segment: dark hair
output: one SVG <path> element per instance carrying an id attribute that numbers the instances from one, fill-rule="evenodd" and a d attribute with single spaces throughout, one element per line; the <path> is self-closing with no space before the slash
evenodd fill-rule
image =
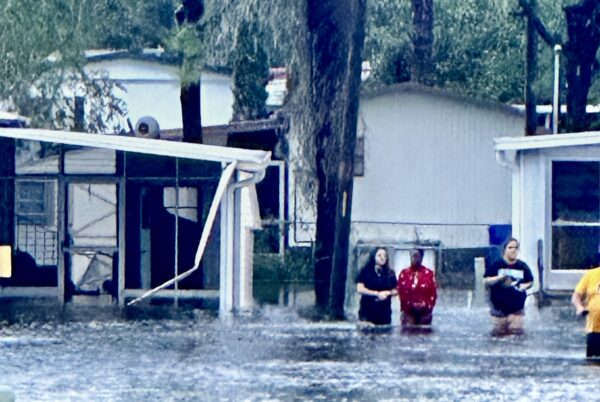
<path id="1" fill-rule="evenodd" d="M 383 249 L 386 253 L 386 263 L 381 267 L 384 269 L 390 269 L 389 260 L 389 253 L 386 247 L 380 246 L 377 247 L 373 248 L 369 254 L 369 257 L 366 263 L 364 264 L 363 269 L 370 267 L 374 267 L 375 265 L 375 257 L 378 251 Z"/>
<path id="2" fill-rule="evenodd" d="M 514 237 L 509 237 L 509 238 L 505 240 L 502 244 L 502 252 L 504 252 L 510 243 L 514 241 L 515 242 L 517 243 L 517 246 L 520 246 L 520 242 Z"/>
<path id="3" fill-rule="evenodd" d="M 410 252 L 412 253 L 413 250 L 418 252 L 422 258 L 423 256 L 424 258 L 424 250 L 421 248 L 415 247 L 413 248 L 412 248 Z"/>

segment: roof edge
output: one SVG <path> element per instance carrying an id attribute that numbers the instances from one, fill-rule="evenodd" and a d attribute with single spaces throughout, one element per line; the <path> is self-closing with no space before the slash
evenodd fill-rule
<path id="1" fill-rule="evenodd" d="M 466 103 L 485 108 L 498 110 L 505 113 L 518 116 L 525 116 L 524 110 L 520 110 L 510 105 L 491 100 L 486 100 L 468 97 L 464 95 L 458 94 L 444 88 L 427 86 L 413 82 L 404 82 L 385 86 L 370 90 L 366 90 L 361 93 L 361 98 L 366 99 L 371 99 L 376 97 L 401 93 L 422 93 L 445 98 L 459 102 Z"/>
<path id="2" fill-rule="evenodd" d="M 0 128 L 0 137 L 40 141 L 117 150 L 122 151 L 208 161 L 230 163 L 235 161 L 252 170 L 263 170 L 271 159 L 271 152 L 228 147 L 153 139 L 149 139 L 108 134 L 95 134 L 54 130 L 36 129 Z"/>
<path id="3" fill-rule="evenodd" d="M 570 133 L 540 135 L 520 137 L 499 137 L 494 139 L 495 146 L 494 147 L 496 151 L 517 151 L 539 149 L 562 147 L 566 146 L 591 145 L 600 144 L 600 131 L 588 131 L 590 132 Z"/>

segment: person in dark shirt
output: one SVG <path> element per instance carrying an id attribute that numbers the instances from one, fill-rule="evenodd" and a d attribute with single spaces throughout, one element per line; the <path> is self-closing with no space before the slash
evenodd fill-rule
<path id="1" fill-rule="evenodd" d="M 523 333 L 524 306 L 527 295 L 526 290 L 533 286 L 533 276 L 530 269 L 526 263 L 517 258 L 519 247 L 518 239 L 510 238 L 504 244 L 502 258 L 495 261 L 486 269 L 483 281 L 489 292 L 491 308 L 491 314 L 494 324 L 493 334 L 498 335 Z"/>
<path id="2" fill-rule="evenodd" d="M 357 287 L 357 291 L 361 296 L 359 312 L 359 320 L 368 322 L 377 325 L 387 325 L 391 324 L 391 298 L 397 294 L 396 285 L 396 277 L 394 271 L 390 268 L 387 250 L 382 247 L 377 247 L 371 254 L 368 261 L 360 271 L 356 279 Z"/>

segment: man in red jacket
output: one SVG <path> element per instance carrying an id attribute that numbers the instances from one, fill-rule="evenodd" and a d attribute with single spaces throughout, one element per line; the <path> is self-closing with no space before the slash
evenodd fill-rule
<path id="1" fill-rule="evenodd" d="M 401 307 L 401 323 L 403 327 L 408 327 L 418 325 L 430 325 L 432 321 L 432 314 L 437 298 L 437 287 L 434 272 L 428 268 L 422 265 L 422 262 L 424 253 L 422 249 L 413 249 L 410 251 L 411 265 L 400 272 L 397 284 Z"/>

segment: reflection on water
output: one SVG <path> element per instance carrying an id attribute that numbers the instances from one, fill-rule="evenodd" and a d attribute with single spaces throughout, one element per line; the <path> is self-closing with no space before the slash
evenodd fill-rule
<path id="1" fill-rule="evenodd" d="M 405 334 L 396 326 L 385 332 L 357 330 L 355 322 L 312 322 L 297 315 L 296 309 L 266 304 L 253 315 L 226 318 L 201 310 L 164 308 L 154 309 L 151 314 L 140 308 L 123 312 L 113 309 L 96 311 L 92 321 L 63 311 L 56 316 L 21 319 L 22 314 L 7 316 L 4 308 L 0 320 L 0 384 L 14 389 L 18 401 L 214 401 L 287 401 L 291 400 L 404 401 L 424 400 L 439 401 L 538 400 L 555 401 L 596 399 L 600 367 L 585 363 L 583 322 L 575 319 L 568 305 L 558 303 L 541 311 L 530 306 L 526 320 L 526 335 L 496 338 L 489 336 L 491 328 L 486 306 L 468 308 L 466 292 L 441 292 L 431 334 Z"/>

